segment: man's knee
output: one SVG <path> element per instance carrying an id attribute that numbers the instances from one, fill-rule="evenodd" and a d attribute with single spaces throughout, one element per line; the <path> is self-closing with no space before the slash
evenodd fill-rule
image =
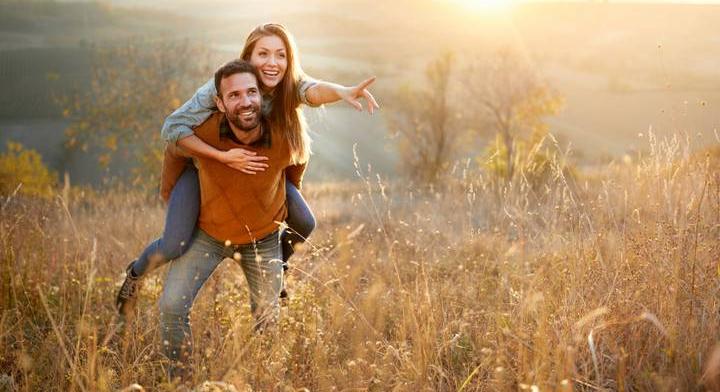
<path id="1" fill-rule="evenodd" d="M 159 305 L 159 314 L 161 323 L 167 325 L 171 325 L 184 324 L 189 322 L 190 303 L 181 297 L 173 295 L 164 295 L 160 298 Z"/>

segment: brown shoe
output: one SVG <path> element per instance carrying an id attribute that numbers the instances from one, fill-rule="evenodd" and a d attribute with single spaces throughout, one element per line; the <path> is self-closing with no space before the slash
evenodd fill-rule
<path id="1" fill-rule="evenodd" d="M 132 272 L 133 260 L 126 269 L 126 277 L 116 297 L 116 308 L 121 316 L 126 317 L 130 317 L 134 312 L 136 307 L 138 295 L 142 282 L 141 277 L 137 277 L 133 276 Z"/>

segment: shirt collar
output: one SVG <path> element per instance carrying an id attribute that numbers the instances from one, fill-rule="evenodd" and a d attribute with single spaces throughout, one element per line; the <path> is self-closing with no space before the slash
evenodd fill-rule
<path id="1" fill-rule="evenodd" d="M 267 123 L 263 117 L 260 122 L 260 128 L 261 136 L 257 140 L 250 144 L 246 144 L 240 141 L 235 135 L 230 126 L 226 116 L 223 115 L 220 125 L 220 137 L 228 138 L 232 141 L 237 144 L 246 145 L 253 147 L 262 147 L 267 148 L 271 147 L 271 132 L 269 132 L 269 127 Z"/>

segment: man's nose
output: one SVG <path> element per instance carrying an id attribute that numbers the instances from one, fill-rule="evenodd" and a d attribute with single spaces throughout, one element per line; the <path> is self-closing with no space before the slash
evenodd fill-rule
<path id="1" fill-rule="evenodd" d="M 239 104 L 243 107 L 250 106 L 251 102 L 250 98 L 247 94 L 240 96 Z"/>

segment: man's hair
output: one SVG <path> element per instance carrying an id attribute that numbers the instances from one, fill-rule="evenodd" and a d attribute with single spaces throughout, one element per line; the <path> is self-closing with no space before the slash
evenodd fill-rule
<path id="1" fill-rule="evenodd" d="M 243 60 L 233 60 L 220 67 L 215 73 L 214 80 L 217 95 L 222 98 L 220 87 L 222 79 L 226 78 L 232 75 L 240 73 L 250 73 L 254 76 L 258 84 L 260 83 L 260 77 L 256 68 L 248 62 Z"/>

